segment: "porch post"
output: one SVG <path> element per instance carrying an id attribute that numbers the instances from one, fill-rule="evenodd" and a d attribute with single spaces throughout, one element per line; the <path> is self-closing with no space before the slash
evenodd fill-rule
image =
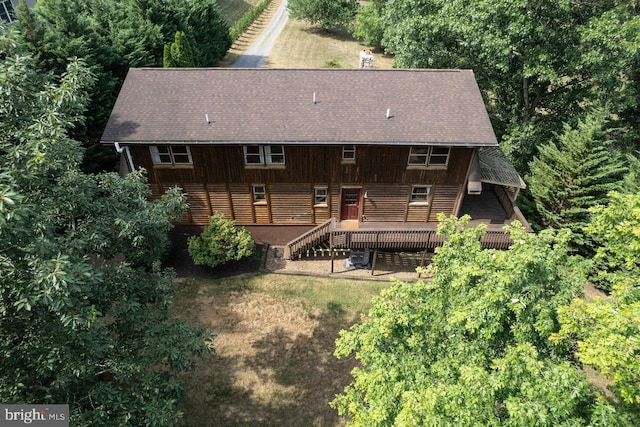
<path id="1" fill-rule="evenodd" d="M 378 249 L 375 249 L 373 254 L 373 258 L 372 265 L 371 273 L 372 277 L 374 275 L 377 259 L 377 257 Z"/>

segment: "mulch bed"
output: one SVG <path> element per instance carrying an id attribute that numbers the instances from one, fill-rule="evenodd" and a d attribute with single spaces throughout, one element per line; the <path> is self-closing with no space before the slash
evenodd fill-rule
<path id="1" fill-rule="evenodd" d="M 253 273 L 259 272 L 262 264 L 263 255 L 268 248 L 264 245 L 257 245 L 259 255 L 254 258 L 228 262 L 215 268 L 204 266 L 194 264 L 187 250 L 187 240 L 189 236 L 193 234 L 179 229 L 175 229 L 170 231 L 169 235 L 172 243 L 171 249 L 163 265 L 166 268 L 170 268 L 174 270 L 178 278 L 195 278 L 214 279 L 235 276 L 240 274 Z"/>

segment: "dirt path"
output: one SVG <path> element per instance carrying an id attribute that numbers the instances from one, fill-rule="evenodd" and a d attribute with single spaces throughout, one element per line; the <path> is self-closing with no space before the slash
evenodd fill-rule
<path id="1" fill-rule="evenodd" d="M 289 13 L 286 0 L 280 0 L 280 4 L 273 15 L 270 22 L 261 32 L 260 36 L 253 43 L 237 60 L 232 66 L 236 68 L 255 68 L 260 67 L 262 63 L 273 47 L 275 41 L 287 22 Z"/>
<path id="2" fill-rule="evenodd" d="M 280 11 L 286 10 L 286 0 L 273 0 L 267 9 L 233 45 L 218 66 L 225 67 L 239 66 L 235 65 L 246 52 L 253 60 L 247 59 L 247 66 L 252 62 L 263 68 L 281 68 L 285 69 L 302 68 L 323 68 L 330 62 L 344 68 L 354 68 L 358 66 L 359 52 L 365 48 L 371 48 L 375 54 L 374 68 L 389 69 L 393 68 L 393 57 L 353 39 L 351 35 L 345 30 L 328 32 L 318 27 L 311 26 L 305 21 L 290 19 L 283 20 L 281 14 L 279 19 L 275 19 Z M 259 41 L 263 33 L 270 33 L 268 48 Z M 274 20 L 280 23 L 277 30 L 270 25 Z M 262 44 L 262 48 L 251 48 Z M 249 54 L 250 49 L 255 53 Z"/>

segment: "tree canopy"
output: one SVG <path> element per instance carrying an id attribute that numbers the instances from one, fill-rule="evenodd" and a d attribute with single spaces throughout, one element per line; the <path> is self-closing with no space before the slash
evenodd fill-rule
<path id="1" fill-rule="evenodd" d="M 130 67 L 163 67 L 164 45 L 173 41 L 177 31 L 184 32 L 192 49 L 194 65 L 200 67 L 214 66 L 224 55 L 231 44 L 228 25 L 219 14 L 217 3 L 213 0 L 128 0 L 124 1 L 102 0 L 87 2 L 80 0 L 39 0 L 32 12 L 26 5 L 18 8 L 18 21 L 15 26 L 21 39 L 15 41 L 27 48 L 45 69 L 60 75 L 64 72 L 68 57 L 81 57 L 95 77 L 94 84 L 87 88 L 90 100 L 86 114 L 86 123 L 76 125 L 70 135 L 92 148 L 87 154 L 85 169 L 92 171 L 101 171 L 104 166 L 102 158 L 91 155 L 101 152 L 93 144 L 98 140 L 105 126 L 121 85 Z"/>
<path id="2" fill-rule="evenodd" d="M 365 426 L 406 425 L 633 425 L 633 414 L 608 401 L 602 392 L 589 386 L 585 374 L 575 367 L 571 341 L 548 339 L 561 330 L 558 312 L 580 294 L 585 278 L 577 258 L 568 255 L 569 232 L 544 231 L 535 236 L 516 226 L 508 228 L 515 245 L 506 251 L 482 250 L 478 239 L 484 228 L 468 228 L 468 218 L 443 220 L 438 230 L 448 238 L 443 247 L 438 248 L 428 271 L 432 279 L 409 284 L 397 281 L 374 300 L 370 313 L 348 331 L 343 331 L 337 342 L 336 356 L 343 357 L 353 354 L 363 365 L 353 370 L 354 381 L 331 404 L 348 418 L 348 424 Z"/>
<path id="3" fill-rule="evenodd" d="M 90 98 L 85 90 L 95 78 L 82 60 L 71 59 L 59 77 L 40 69 L 39 63 L 21 48 L 11 34 L 0 28 L 0 73 L 4 95 L 0 99 L 0 260 L 0 399 L 6 403 L 66 403 L 70 405 L 72 426 L 135 425 L 164 426 L 174 425 L 181 415 L 175 407 L 185 393 L 174 373 L 192 367 L 195 357 L 209 351 L 205 341 L 211 335 L 204 328 L 169 319 L 168 312 L 175 287 L 172 276 L 158 267 L 161 256 L 167 248 L 167 230 L 185 208 L 185 196 L 178 190 L 171 191 L 158 200 L 148 201 L 149 191 L 143 173 L 132 174 L 123 179 L 114 174 L 85 175 L 79 169 L 83 148 L 67 134 L 80 121 Z"/>
<path id="4" fill-rule="evenodd" d="M 606 115 L 599 112 L 580 121 L 575 129 L 565 125 L 563 133 L 557 137 L 557 143 L 553 141 L 539 146 L 539 155 L 533 159 L 530 165 L 530 174 L 526 179 L 541 225 L 545 227 L 560 228 L 566 227 L 573 231 L 572 241 L 576 247 L 581 248 L 583 253 L 592 253 L 592 243 L 585 237 L 584 228 L 590 221 L 589 208 L 607 203 L 609 191 L 623 189 L 623 179 L 627 169 L 624 157 L 616 150 L 611 148 L 612 141 L 608 139 L 605 119 Z"/>
<path id="5" fill-rule="evenodd" d="M 356 15 L 358 8 L 358 2 L 355 0 L 288 0 L 287 7 L 292 18 L 305 20 L 314 25 L 320 25 L 325 31 L 348 26 L 352 22 Z"/>

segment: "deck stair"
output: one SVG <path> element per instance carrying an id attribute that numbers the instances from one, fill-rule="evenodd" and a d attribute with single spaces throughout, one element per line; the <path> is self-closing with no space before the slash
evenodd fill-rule
<path id="1" fill-rule="evenodd" d="M 379 223 L 362 223 L 359 228 L 348 227 L 344 228 L 332 218 L 288 243 L 284 250 L 284 258 L 294 260 L 303 257 L 321 257 L 333 255 L 348 255 L 351 250 L 376 250 L 406 252 L 432 251 L 443 244 L 445 237 L 437 234 L 437 223 L 407 224 Z M 512 245 L 511 237 L 503 230 L 503 225 L 488 224 L 486 234 L 480 239 L 484 248 L 505 249 Z"/>

